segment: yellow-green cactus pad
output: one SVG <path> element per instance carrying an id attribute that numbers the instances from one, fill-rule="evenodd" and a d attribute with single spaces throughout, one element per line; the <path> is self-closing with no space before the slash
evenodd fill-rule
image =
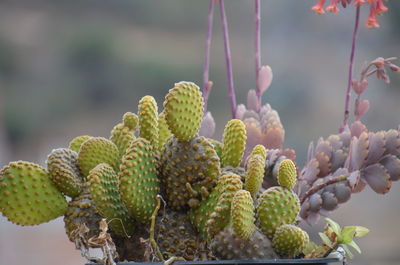
<path id="1" fill-rule="evenodd" d="M 199 207 L 190 209 L 188 214 L 192 223 L 201 234 L 207 238 L 208 238 L 208 234 L 206 226 L 206 223 L 209 219 L 210 214 L 213 212 L 218 202 L 219 198 L 224 191 L 228 181 L 231 179 L 235 179 L 235 181 L 239 183 L 240 182 L 236 181 L 241 179 L 233 174 L 225 174 L 218 178 L 217 184 L 206 199 L 200 202 Z"/>
<path id="2" fill-rule="evenodd" d="M 293 258 L 300 254 L 309 242 L 309 237 L 307 233 L 297 226 L 293 225 L 286 224 L 279 227 L 276 231 L 273 238 L 272 242 L 274 250 L 283 258 Z"/>
<path id="3" fill-rule="evenodd" d="M 161 182 L 163 186 L 163 191 L 164 198 L 167 202 L 168 206 L 175 210 L 187 210 L 191 207 L 195 208 L 206 194 L 211 192 L 215 185 L 220 174 L 220 164 L 219 159 L 212 145 L 203 137 L 197 137 L 187 142 L 180 141 L 174 137 L 170 137 L 167 142 L 163 151 L 160 155 L 158 170 Z"/>
<path id="4" fill-rule="evenodd" d="M 297 180 L 297 172 L 296 167 L 293 161 L 289 159 L 284 159 L 279 165 L 277 180 L 279 185 L 286 188 L 290 190 L 292 190 L 296 184 Z"/>
<path id="5" fill-rule="evenodd" d="M 165 112 L 163 112 L 159 115 L 158 119 L 159 133 L 158 146 L 158 150 L 161 151 L 164 147 L 164 145 L 167 140 L 172 134 L 167 125 L 165 117 Z"/>
<path id="6" fill-rule="evenodd" d="M 156 169 L 156 163 L 153 146 L 147 140 L 142 138 L 139 138 L 132 142 L 131 146 L 127 149 L 126 153 L 121 162 L 119 175 L 120 179 L 120 190 L 122 199 L 126 206 L 130 215 L 136 220 L 142 223 L 148 222 L 156 206 L 156 197 L 159 192 L 159 187 Z"/>
<path id="7" fill-rule="evenodd" d="M 260 231 L 256 230 L 254 232 L 248 239 L 244 239 L 236 234 L 231 227 L 227 227 L 213 238 L 211 242 L 211 249 L 213 253 L 218 259 L 225 260 L 248 260 L 271 259 L 276 259 L 280 257 L 273 250 L 271 241 L 263 234 Z"/>
<path id="8" fill-rule="evenodd" d="M 247 239 L 251 236 L 256 229 L 255 223 L 255 212 L 254 203 L 251 195 L 248 191 L 244 190 L 238 190 L 235 194 L 232 200 L 231 211 L 232 225 L 235 232 L 238 236 L 242 238 Z"/>
<path id="9" fill-rule="evenodd" d="M 157 104 L 155 100 L 152 96 L 145 96 L 140 100 L 138 108 L 139 122 L 139 136 L 149 141 L 154 148 L 158 147 L 159 134 L 158 123 L 158 109 Z"/>
<path id="10" fill-rule="evenodd" d="M 247 164 L 247 168 L 245 184 L 245 189 L 249 191 L 254 198 L 256 195 L 260 190 L 261 189 L 264 177 L 265 165 L 265 160 L 261 155 L 255 154 L 251 154 L 248 159 Z"/>
<path id="11" fill-rule="evenodd" d="M 69 149 L 70 149 L 78 153 L 82 144 L 87 140 L 91 138 L 92 138 L 92 136 L 84 135 L 76 137 L 69 143 Z"/>
<path id="12" fill-rule="evenodd" d="M 58 149 L 54 149 L 49 155 L 46 162 L 51 179 L 58 189 L 64 194 L 71 197 L 76 197 L 81 193 L 83 186 L 84 180 L 77 163 L 78 154 L 74 151 L 70 149 L 64 148 L 60 148 Z"/>
<path id="13" fill-rule="evenodd" d="M 289 190 L 283 187 L 277 186 L 268 189 L 264 191 L 261 195 L 258 200 L 257 213 L 257 218 L 259 222 L 259 226 L 264 234 L 265 234 L 272 239 L 275 232 L 278 227 L 284 224 L 293 224 L 297 217 L 300 209 L 300 205 L 299 200 L 296 194 Z"/>
<path id="14" fill-rule="evenodd" d="M 120 154 L 118 148 L 114 143 L 107 139 L 100 137 L 93 137 L 83 143 L 79 151 L 78 156 L 78 164 L 81 170 L 82 174 L 86 177 L 91 169 L 102 163 L 106 163 L 113 167 L 116 172 L 119 170 Z"/>
<path id="15" fill-rule="evenodd" d="M 259 155 L 265 160 L 267 155 L 266 152 L 266 148 L 262 145 L 259 144 L 254 147 L 252 151 L 251 156 L 254 155 Z"/>
<path id="16" fill-rule="evenodd" d="M 219 183 L 221 183 L 218 187 L 221 194 L 215 207 L 214 208 L 212 213 L 210 213 L 209 218 L 206 223 L 206 227 L 208 235 L 212 237 L 215 235 L 227 226 L 231 220 L 231 212 L 232 200 L 236 192 L 243 188 L 243 184 L 239 176 L 233 173 L 229 173 L 219 178 Z"/>
<path id="17" fill-rule="evenodd" d="M 222 157 L 223 144 L 220 142 L 216 140 L 211 138 L 207 138 L 208 141 L 213 145 L 215 150 L 217 153 L 218 157 L 222 158 L 220 157 Z"/>
<path id="18" fill-rule="evenodd" d="M 203 99 L 199 87 L 195 84 L 191 82 L 180 82 L 175 84 L 174 88 L 170 89 L 168 94 L 166 95 L 164 103 L 164 111 L 166 115 L 166 120 L 169 128 L 176 138 L 177 138 L 181 141 L 188 141 L 194 137 L 195 137 L 199 130 L 202 121 L 203 111 Z"/>
<path id="19" fill-rule="evenodd" d="M 112 231 L 122 236 L 130 236 L 134 229 L 134 224 L 133 220 L 129 218 L 128 212 L 121 198 L 119 191 L 119 178 L 112 168 L 112 167 L 104 163 L 102 163 L 92 169 L 87 177 L 90 191 L 98 212 L 106 219 L 108 224 Z"/>
<path id="20" fill-rule="evenodd" d="M 74 198 L 68 203 L 68 207 L 66 212 L 64 216 L 65 230 L 68 237 L 71 242 L 75 243 L 77 239 L 79 239 L 80 234 L 78 232 L 80 227 L 85 226 L 90 230 L 85 235 L 87 241 L 90 237 L 99 236 L 100 230 L 99 225 L 99 221 L 103 218 L 98 214 L 95 206 L 89 192 L 86 187 L 80 195 Z"/>
<path id="21" fill-rule="evenodd" d="M 123 118 L 123 122 L 118 124 L 112 129 L 110 139 L 117 147 L 119 151 L 121 159 L 125 152 L 126 150 L 133 140 L 137 139 L 134 135 L 134 130 L 136 126 L 137 122 L 138 119 L 136 115 L 130 112 L 128 112 L 124 114 Z"/>
<path id="22" fill-rule="evenodd" d="M 237 119 L 234 119 L 229 121 L 225 127 L 223 135 L 223 145 L 221 161 L 223 167 L 229 166 L 236 167 L 240 165 L 244 152 L 247 138 L 246 133 L 245 125 L 242 121 Z"/>
<path id="23" fill-rule="evenodd" d="M 22 161 L 12 162 L 2 168 L 0 172 L 0 212 L 12 222 L 19 225 L 37 225 L 54 219 L 64 214 L 67 209 L 67 202 L 65 198 L 52 182 L 48 173 L 43 167 L 33 163 Z"/>
<path id="24" fill-rule="evenodd" d="M 128 127 L 131 131 L 133 131 L 135 130 L 137 126 L 139 121 L 137 115 L 131 112 L 126 112 L 123 116 L 123 122 L 124 126 Z"/>

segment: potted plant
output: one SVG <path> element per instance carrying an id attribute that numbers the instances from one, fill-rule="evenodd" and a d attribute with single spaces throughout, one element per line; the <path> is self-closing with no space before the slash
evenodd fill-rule
<path id="1" fill-rule="evenodd" d="M 378 79 L 388 82 L 387 68 L 398 73 L 400 68 L 393 63 L 395 58 L 376 58 L 362 69 L 359 80 L 354 80 L 352 74 L 356 37 L 362 6 L 369 5 L 371 12 L 366 25 L 372 27 L 378 26 L 375 15 L 387 11 L 382 0 L 341 0 L 343 7 L 354 3 L 356 12 L 344 116 L 339 132 L 310 145 L 306 163 L 300 171 L 296 164 L 294 149 L 283 149 L 284 131 L 277 112 L 268 104 L 262 106 L 261 97 L 271 84 L 272 72 L 270 66 L 261 66 L 260 45 L 260 0 L 255 0 L 256 89 L 248 92 L 247 105 L 237 105 L 233 81 L 227 22 L 223 0 L 210 0 L 203 89 L 191 82 L 181 81 L 172 86 L 165 98 L 161 112 L 153 96 L 145 96 L 139 101 L 137 114 L 128 111 L 112 130 L 109 138 L 86 136 L 78 136 L 70 141 L 69 146 L 52 150 L 48 157 L 46 168 L 31 162 L 19 161 L 11 162 L 0 170 L 0 210 L 11 222 L 21 225 L 38 225 L 63 215 L 67 236 L 89 261 L 108 264 L 125 261 L 197 264 L 325 264 L 338 261 L 331 253 L 343 251 L 343 256 L 352 256 L 349 246 L 360 252 L 353 238 L 364 236 L 369 230 L 359 226 L 341 227 L 328 217 L 326 229 L 319 234 L 323 242 L 320 246 L 310 241 L 308 234 L 298 226 L 301 219 L 313 225 L 321 215 L 327 215 L 341 204 L 347 202 L 353 193 L 360 192 L 368 185 L 377 193 L 388 193 L 392 182 L 400 179 L 400 130 L 370 132 L 360 120 L 369 108 L 369 101 L 360 98 L 368 85 L 367 78 L 376 74 Z M 231 104 L 232 119 L 226 123 L 221 143 L 212 138 L 215 126 L 211 113 L 206 110 L 212 84 L 208 77 L 212 22 L 214 7 L 219 2 L 224 36 L 229 96 Z M 348 124 L 351 88 L 357 96 L 354 103 L 354 123 Z M 325 9 L 337 13 L 339 1 L 333 1 Z M 324 1 L 320 0 L 312 9 L 323 14 Z M 93 248 L 101 249 L 102 257 L 92 257 L 89 251 Z"/>

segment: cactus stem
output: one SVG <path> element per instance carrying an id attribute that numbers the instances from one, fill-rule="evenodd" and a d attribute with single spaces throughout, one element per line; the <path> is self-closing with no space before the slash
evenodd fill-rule
<path id="1" fill-rule="evenodd" d="M 332 178 L 331 178 L 315 186 L 314 186 L 307 191 L 301 199 L 300 201 L 300 205 L 302 205 L 308 197 L 309 197 L 325 187 L 331 184 L 347 180 L 348 176 L 344 175 L 336 177 Z"/>

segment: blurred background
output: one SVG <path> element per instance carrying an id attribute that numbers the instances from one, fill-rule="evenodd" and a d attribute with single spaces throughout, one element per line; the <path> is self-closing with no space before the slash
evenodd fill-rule
<path id="1" fill-rule="evenodd" d="M 179 80 L 189 80 L 201 85 L 208 0 L 190 0 L 148 1 L 130 0 L 0 0 L 0 167 L 14 160 L 26 160 L 44 165 L 48 153 L 54 148 L 66 146 L 73 137 L 84 134 L 108 137 L 111 129 L 127 110 L 136 112 L 138 100 L 147 94 L 154 95 L 161 109 L 164 95 Z M 300 167 L 304 163 L 306 150 L 309 142 L 336 132 L 342 119 L 350 46 L 355 10 L 353 5 L 337 14 L 316 15 L 309 9 L 316 1 L 264 0 L 262 4 L 262 62 L 271 66 L 274 73 L 274 81 L 262 100 L 278 110 L 286 131 L 285 146 L 296 149 Z M 353 196 L 352 200 L 334 212 L 331 217 L 343 225 L 358 224 L 372 229 L 369 235 L 358 241 L 364 253 L 355 257 L 351 264 L 378 264 L 383 265 L 400 264 L 400 234 L 398 225 L 400 217 L 400 184 L 395 182 L 389 194 L 383 196 L 373 193 L 370 189 Z M 54 264 L 73 265 L 84 264 L 84 260 L 64 234 L 62 218 L 36 227 L 18 227 L 0 216 L 0 264 Z M 255 87 L 253 39 L 253 1 L 229 0 L 226 4 L 232 49 L 234 78 L 238 102 L 244 102 L 248 89 Z M 363 25 L 368 15 L 368 8 L 363 8 L 355 64 L 356 77 L 363 62 L 378 57 L 400 56 L 400 1 L 387 1 L 390 11 L 380 18 L 381 29 L 368 29 Z M 364 97 L 371 101 L 371 108 L 363 120 L 372 131 L 395 128 L 400 124 L 400 75 L 390 74 L 392 81 L 389 85 L 372 80 Z M 216 139 L 220 139 L 224 125 L 231 116 L 226 91 L 225 65 L 219 11 L 217 7 L 214 22 L 210 79 L 215 83 L 208 103 L 217 123 Z"/>

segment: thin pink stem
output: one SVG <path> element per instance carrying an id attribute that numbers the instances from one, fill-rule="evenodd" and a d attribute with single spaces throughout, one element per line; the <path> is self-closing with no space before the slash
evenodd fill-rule
<path id="1" fill-rule="evenodd" d="M 220 13 L 222 22 L 223 32 L 224 45 L 226 61 L 227 72 L 228 92 L 228 96 L 229 94 L 231 108 L 232 118 L 235 118 L 236 114 L 236 97 L 234 88 L 233 75 L 231 57 L 231 53 L 229 41 L 229 37 L 228 26 L 226 17 L 224 4 L 224 0 L 220 0 Z"/>
<path id="2" fill-rule="evenodd" d="M 261 11 L 260 4 L 261 6 L 260 0 L 255 0 L 255 54 L 256 86 L 256 93 L 258 101 L 258 111 L 260 110 L 261 102 L 261 89 L 259 86 L 259 81 L 258 83 L 259 77 L 259 72 L 261 68 L 261 31 L 260 27 L 261 17 Z"/>
<path id="3" fill-rule="evenodd" d="M 356 42 L 358 29 L 359 25 L 360 9 L 360 5 L 357 5 L 356 10 L 356 15 L 354 28 L 352 38 L 352 42 L 350 60 L 349 69 L 348 80 L 348 84 L 346 92 L 345 110 L 344 115 L 344 119 L 342 124 L 338 132 L 342 132 L 348 123 L 349 115 L 350 102 L 351 90 L 353 71 L 353 67 L 355 52 Z"/>
<path id="4" fill-rule="evenodd" d="M 210 58 L 211 43 L 212 37 L 213 23 L 214 5 L 214 1 L 216 0 L 210 0 L 208 12 L 208 24 L 207 28 L 206 45 L 204 68 L 203 75 L 203 86 L 204 108 L 204 113 L 208 112 L 207 111 L 207 108 L 208 98 L 210 90 L 209 76 Z"/>

